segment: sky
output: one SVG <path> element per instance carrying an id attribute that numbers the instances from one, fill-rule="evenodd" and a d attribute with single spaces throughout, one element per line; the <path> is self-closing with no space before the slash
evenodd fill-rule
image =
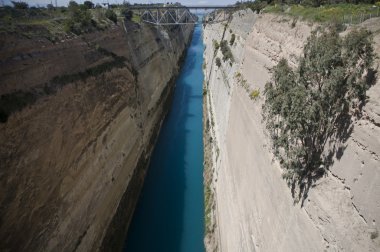
<path id="1" fill-rule="evenodd" d="M 148 4 L 146 3 L 169 2 L 179 2 L 183 5 L 223 5 L 232 4 L 236 2 L 238 0 L 170 0 L 135 0 L 129 0 L 128 2 L 133 3 L 141 3 Z M 32 6 L 38 5 L 41 6 L 45 6 L 50 3 L 52 2 L 54 5 L 56 0 L 22 0 Z M 110 4 L 117 3 L 123 3 L 123 0 L 92 0 L 93 3 L 98 3 L 109 2 Z M 70 0 L 57 0 L 59 6 L 66 5 L 67 5 Z M 3 4 L 9 4 L 11 0 L 0 0 L 0 5 Z M 81 3 L 82 3 L 86 0 L 76 0 L 76 2 Z M 19 0 L 13 0 L 16 1 L 21 1 Z"/>

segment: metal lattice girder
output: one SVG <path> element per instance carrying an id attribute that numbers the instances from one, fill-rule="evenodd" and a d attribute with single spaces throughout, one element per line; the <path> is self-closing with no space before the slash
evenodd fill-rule
<path id="1" fill-rule="evenodd" d="M 197 17 L 193 14 L 191 13 L 189 9 L 172 9 L 166 8 L 168 9 L 148 9 L 144 10 L 142 15 L 141 16 L 142 21 L 146 23 L 149 23 L 157 25 L 168 25 L 189 24 L 193 24 L 197 22 Z"/>
<path id="2" fill-rule="evenodd" d="M 236 9 L 236 6 L 195 6 L 173 6 L 151 5 L 146 6 L 134 6 L 130 9 L 139 11 L 141 18 L 142 22 L 148 23 L 156 25 L 181 25 L 194 24 L 198 21 L 198 17 L 190 12 L 190 10 L 194 10 L 201 9 L 205 10 L 210 9 L 214 10 L 211 15 L 207 15 L 207 20 L 202 21 L 206 23 L 210 23 L 223 22 L 231 18 L 232 10 Z"/>

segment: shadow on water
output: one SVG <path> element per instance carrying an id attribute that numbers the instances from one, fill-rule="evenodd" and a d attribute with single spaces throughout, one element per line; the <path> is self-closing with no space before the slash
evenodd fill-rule
<path id="1" fill-rule="evenodd" d="M 157 143 L 153 152 L 142 192 L 129 229 L 124 251 L 159 251 L 172 252 L 185 251 L 204 251 L 203 240 L 204 231 L 203 202 L 203 153 L 202 130 L 202 89 L 203 75 L 202 71 L 203 55 L 203 47 L 201 26 L 196 26 L 191 43 L 189 48 L 180 74 L 176 84 L 172 106 L 163 124 Z"/>

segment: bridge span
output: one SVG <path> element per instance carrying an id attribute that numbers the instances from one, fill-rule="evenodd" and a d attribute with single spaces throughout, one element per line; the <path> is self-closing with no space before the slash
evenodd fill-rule
<path id="1" fill-rule="evenodd" d="M 133 10 L 137 10 L 154 9 L 201 9 L 205 10 L 210 9 L 233 9 L 237 8 L 237 6 L 227 5 L 229 6 L 221 5 L 195 5 L 179 6 L 171 5 L 167 6 L 163 5 L 139 5 L 135 6 L 130 6 L 129 8 Z"/>
<path id="2" fill-rule="evenodd" d="M 210 5 L 197 5 L 181 6 L 171 5 L 167 6 L 163 5 L 140 5 L 136 6 L 132 6 L 129 8 L 140 16 L 142 22 L 151 24 L 156 25 L 183 25 L 194 24 L 198 22 L 198 18 L 195 14 L 191 13 L 191 10 L 215 10 L 212 15 L 209 16 L 207 20 L 203 20 L 204 23 L 210 23 L 215 22 L 218 17 L 218 22 L 226 20 L 229 18 L 233 10 L 237 8 L 236 6 Z"/>

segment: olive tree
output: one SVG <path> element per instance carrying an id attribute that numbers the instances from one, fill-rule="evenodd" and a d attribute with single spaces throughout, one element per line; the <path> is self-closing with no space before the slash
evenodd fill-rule
<path id="1" fill-rule="evenodd" d="M 272 69 L 272 80 L 266 84 L 265 91 L 264 117 L 271 136 L 275 153 L 284 169 L 284 177 L 292 188 L 298 185 L 301 192 L 313 177 L 324 172 L 329 167 L 329 161 L 325 149 L 328 140 L 339 141 L 343 123 L 342 119 L 348 116 L 353 107 L 357 108 L 366 99 L 366 92 L 369 87 L 368 78 L 374 58 L 371 34 L 365 30 L 355 30 L 342 38 L 333 30 L 314 31 L 308 39 L 298 66 L 295 70 L 291 68 L 286 59 L 281 59 L 277 65 Z"/>

